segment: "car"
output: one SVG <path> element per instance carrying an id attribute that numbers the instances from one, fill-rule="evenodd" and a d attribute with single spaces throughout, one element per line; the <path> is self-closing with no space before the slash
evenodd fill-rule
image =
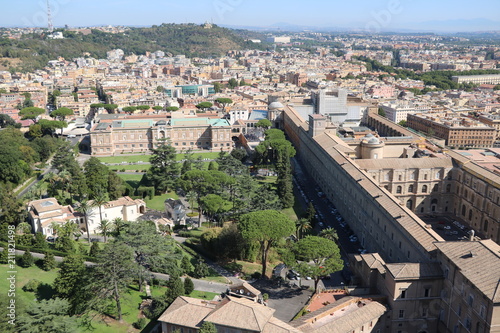
<path id="1" fill-rule="evenodd" d="M 307 276 L 306 275 L 306 280 L 311 280 L 311 277 Z"/>
<path id="2" fill-rule="evenodd" d="M 318 225 L 321 227 L 323 227 L 324 223 L 323 225 L 323 222 L 318 222 Z"/>
<path id="3" fill-rule="evenodd" d="M 70 134 L 71 135 L 67 135 L 67 138 L 76 138 L 76 135 Z"/>
<path id="4" fill-rule="evenodd" d="M 444 229 L 449 230 L 451 229 L 451 226 L 444 226 Z"/>

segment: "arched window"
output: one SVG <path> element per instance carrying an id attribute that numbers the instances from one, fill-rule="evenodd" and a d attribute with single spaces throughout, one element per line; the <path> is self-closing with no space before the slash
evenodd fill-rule
<path id="1" fill-rule="evenodd" d="M 472 209 L 469 210 L 468 219 L 471 220 L 472 220 L 472 216 L 473 214 Z"/>
<path id="2" fill-rule="evenodd" d="M 437 205 L 438 203 L 438 199 L 434 198 L 431 202 L 432 205 L 435 205 L 433 204 Z"/>
<path id="3" fill-rule="evenodd" d="M 413 185 L 409 185 L 408 190 L 408 192 L 413 193 L 414 191 L 414 186 Z"/>
<path id="4" fill-rule="evenodd" d="M 427 193 L 428 189 L 427 185 L 423 185 L 422 187 L 422 191 L 423 193 Z"/>
<path id="5" fill-rule="evenodd" d="M 397 194 L 401 194 L 402 192 L 402 187 L 400 186 L 398 186 L 396 192 Z"/>
<path id="6" fill-rule="evenodd" d="M 406 207 L 410 209 L 413 209 L 413 203 L 412 199 L 409 199 L 406 203 Z"/>
<path id="7" fill-rule="evenodd" d="M 462 207 L 461 215 L 464 216 L 466 215 L 466 207 L 464 204 Z"/>
<path id="8" fill-rule="evenodd" d="M 433 188 L 433 192 L 437 192 L 438 190 L 438 184 L 435 184 Z"/>
<path id="9" fill-rule="evenodd" d="M 446 192 L 449 193 L 450 193 L 451 189 L 451 184 L 447 184 L 446 188 Z"/>
<path id="10" fill-rule="evenodd" d="M 483 229 L 486 233 L 488 230 L 488 220 L 485 220 L 484 222 Z"/>

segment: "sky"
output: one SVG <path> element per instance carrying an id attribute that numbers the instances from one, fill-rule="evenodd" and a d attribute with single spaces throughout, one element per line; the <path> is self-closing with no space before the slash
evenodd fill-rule
<path id="1" fill-rule="evenodd" d="M 279 27 L 285 29 L 287 24 L 299 26 L 353 28 L 371 31 L 393 31 L 405 29 L 420 30 L 465 31 L 500 30 L 500 1 L 496 0 L 344 0 L 192 0 L 185 1 L 151 0 L 50 0 L 53 25 L 59 27 L 66 25 L 73 27 L 107 25 L 149 26 L 164 23 L 197 23 L 212 22 L 216 24 L 228 26 Z M 4 0 L 0 14 L 0 26 L 47 26 L 46 0 L 32 0 L 12 1 Z"/>

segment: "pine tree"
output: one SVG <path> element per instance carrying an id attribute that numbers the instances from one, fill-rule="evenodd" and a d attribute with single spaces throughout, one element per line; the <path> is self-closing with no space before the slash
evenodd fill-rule
<path id="1" fill-rule="evenodd" d="M 5 246 L 4 245 L 2 252 L 0 252 L 0 264 L 7 264 L 8 262 L 8 248 Z"/>
<path id="2" fill-rule="evenodd" d="M 192 273 L 193 269 L 193 267 L 190 261 L 189 257 L 185 256 L 183 256 L 181 263 L 181 269 L 183 270 L 184 274 L 189 275 Z"/>
<path id="3" fill-rule="evenodd" d="M 187 277 L 186 277 L 184 281 L 184 289 L 185 295 L 189 296 L 194 290 L 194 284 L 191 278 Z"/>
<path id="4" fill-rule="evenodd" d="M 96 258 L 98 255 L 100 251 L 99 243 L 97 242 L 92 242 L 89 252 L 89 256 L 92 257 Z"/>
<path id="5" fill-rule="evenodd" d="M 20 266 L 26 268 L 31 267 L 34 263 L 34 259 L 32 255 L 29 250 L 26 250 L 22 257 L 20 262 Z"/>
<path id="6" fill-rule="evenodd" d="M 214 324 L 210 322 L 203 322 L 203 323 L 199 331 L 199 333 L 217 333 L 217 330 Z"/>
<path id="7" fill-rule="evenodd" d="M 56 266 L 56 262 L 53 254 L 52 253 L 47 251 L 46 253 L 45 251 L 45 255 L 42 261 L 42 269 L 46 271 L 50 271 L 50 270 L 55 268 Z"/>
<path id="8" fill-rule="evenodd" d="M 176 298 L 185 294 L 184 285 L 184 284 L 180 278 L 176 276 L 171 276 L 169 281 L 167 285 L 168 289 L 165 294 L 166 299 L 167 303 L 172 303 Z"/>

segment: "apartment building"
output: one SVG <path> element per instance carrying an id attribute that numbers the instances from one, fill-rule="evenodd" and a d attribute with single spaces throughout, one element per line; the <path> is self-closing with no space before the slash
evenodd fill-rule
<path id="1" fill-rule="evenodd" d="M 457 83 L 464 83 L 485 84 L 499 84 L 500 82 L 500 74 L 487 74 L 485 75 L 480 75 L 458 76 L 452 76 L 452 80 Z"/>
<path id="2" fill-rule="evenodd" d="M 487 148 L 492 147 L 497 136 L 496 129 L 475 120 L 469 118 L 457 116 L 451 113 L 428 113 L 426 114 L 409 114 L 407 120 L 407 125 L 411 128 L 445 140 L 447 146 L 455 147 L 476 148 Z"/>

